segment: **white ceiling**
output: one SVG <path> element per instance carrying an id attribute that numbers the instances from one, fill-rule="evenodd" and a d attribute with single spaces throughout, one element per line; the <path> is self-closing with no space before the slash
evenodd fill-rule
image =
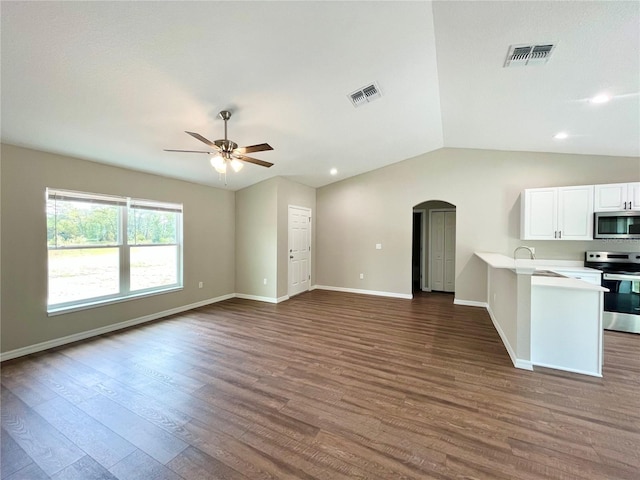
<path id="1" fill-rule="evenodd" d="M 224 186 L 204 155 L 163 152 L 164 148 L 207 150 L 206 146 L 183 132 L 195 131 L 212 140 L 223 138 L 223 123 L 216 115 L 222 109 L 232 110 L 228 137 L 241 145 L 269 142 L 275 150 L 252 155 L 275 164 L 271 169 L 250 165 L 228 176 L 228 189 L 236 190 L 277 175 L 317 187 L 445 146 L 456 147 L 631 156 L 640 156 L 640 2 L 523 2 L 323 2 L 1 2 L 1 125 L 3 142 L 87 159 L 220 187 Z M 557 42 L 550 63 L 538 67 L 502 68 L 510 44 Z M 374 80 L 379 84 L 383 98 L 354 109 L 346 95 Z M 586 99 L 603 91 L 615 96 L 607 105 L 592 105 Z M 570 133 L 564 142 L 551 138 L 560 130 Z M 334 177 L 328 173 L 333 166 L 340 172 Z"/>

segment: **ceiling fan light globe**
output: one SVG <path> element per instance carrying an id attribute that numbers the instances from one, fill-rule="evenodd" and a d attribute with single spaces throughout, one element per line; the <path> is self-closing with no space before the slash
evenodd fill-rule
<path id="1" fill-rule="evenodd" d="M 243 167 L 243 163 L 240 161 L 236 159 L 232 159 L 230 162 L 230 164 L 234 172 L 239 172 Z"/>
<path id="2" fill-rule="evenodd" d="M 217 172 L 221 173 L 225 173 L 226 171 L 226 163 L 223 157 L 218 154 L 217 154 L 212 157 L 211 156 L 210 162 L 212 166 Z"/>

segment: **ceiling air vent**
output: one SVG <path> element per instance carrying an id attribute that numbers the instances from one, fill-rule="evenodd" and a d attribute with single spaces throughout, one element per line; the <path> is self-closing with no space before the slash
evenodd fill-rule
<path id="1" fill-rule="evenodd" d="M 555 44 L 542 44 L 538 45 L 514 45 L 510 46 L 504 67 L 543 65 L 548 61 L 555 48 Z"/>
<path id="2" fill-rule="evenodd" d="M 355 91 L 349 94 L 348 96 L 354 107 L 359 107 L 359 106 L 372 101 L 376 99 L 381 97 L 380 89 L 375 81 L 373 83 Z"/>

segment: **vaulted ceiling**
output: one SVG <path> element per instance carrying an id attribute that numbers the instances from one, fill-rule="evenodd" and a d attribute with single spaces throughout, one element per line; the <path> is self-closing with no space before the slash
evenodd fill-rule
<path id="1" fill-rule="evenodd" d="M 1 2 L 1 125 L 3 142 L 216 186 L 225 187 L 204 154 L 170 153 L 162 149 L 208 150 L 206 146 L 183 131 L 197 132 L 211 140 L 223 138 L 223 122 L 216 116 L 221 109 L 232 110 L 228 137 L 243 146 L 267 141 L 275 150 L 252 155 L 275 164 L 270 169 L 248 164 L 240 173 L 229 173 L 226 188 L 236 190 L 277 175 L 317 187 L 437 149 L 451 147 L 627 156 L 640 156 L 640 2 L 579 1 L 313 2 L 210 2 Z M 549 61 L 544 65 L 503 68 L 510 44 L 556 44 Z M 382 96 L 355 109 L 348 94 L 375 81 Z M 592 104 L 588 99 L 604 92 L 612 97 L 607 104 Z M 552 137 L 561 130 L 569 135 L 563 141 Z"/>

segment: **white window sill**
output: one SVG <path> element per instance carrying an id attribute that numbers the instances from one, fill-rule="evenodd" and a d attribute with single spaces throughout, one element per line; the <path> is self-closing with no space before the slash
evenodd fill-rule
<path id="1" fill-rule="evenodd" d="M 55 316 L 104 306 L 119 303 L 126 302 L 132 300 L 144 298 L 162 294 L 171 293 L 183 290 L 183 286 L 176 287 L 171 287 L 164 289 L 151 292 L 147 292 L 136 294 L 132 294 L 125 297 L 112 298 L 104 300 L 95 301 L 84 303 L 79 303 L 74 305 L 55 308 L 49 308 L 47 311 L 47 317 Z"/>

